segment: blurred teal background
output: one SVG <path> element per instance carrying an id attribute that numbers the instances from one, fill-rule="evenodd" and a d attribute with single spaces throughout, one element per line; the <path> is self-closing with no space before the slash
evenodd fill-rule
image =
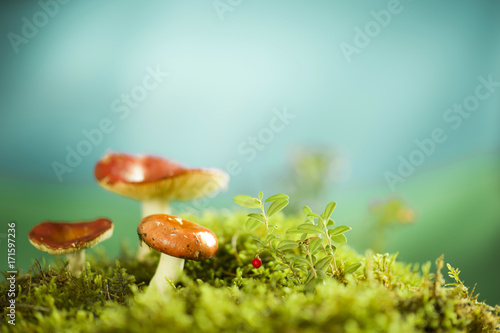
<path id="1" fill-rule="evenodd" d="M 83 220 L 105 215 L 117 223 L 114 237 L 102 245 L 115 256 L 123 239 L 136 247 L 136 226 L 140 218 L 140 203 L 104 191 L 93 180 L 93 166 L 108 151 L 154 154 L 171 158 L 190 166 L 217 167 L 232 172 L 229 189 L 199 207 L 236 209 L 231 199 L 236 194 L 256 195 L 261 189 L 267 196 L 279 192 L 297 193 L 291 203 L 296 207 L 306 204 L 318 208 L 337 200 L 336 223 L 352 225 L 351 244 L 361 252 L 368 248 L 372 219 L 369 207 L 376 199 L 399 198 L 415 211 L 416 223 L 389 228 L 386 235 L 386 251 L 399 251 L 399 259 L 410 262 L 434 261 L 442 252 L 450 265 L 458 266 L 468 287 L 478 283 L 476 290 L 490 304 L 500 303 L 499 275 L 500 235 L 500 84 L 480 88 L 481 94 L 490 93 L 458 124 L 457 113 L 448 113 L 454 104 L 473 103 L 480 76 L 500 83 L 500 1 L 400 1 L 271 1 L 92 1 L 3 2 L 0 6 L 0 69 L 0 217 L 4 230 L 0 230 L 0 270 L 6 270 L 6 222 L 17 221 L 17 263 L 26 271 L 34 258 L 50 258 L 30 245 L 26 235 L 33 225 L 44 220 Z M 321 191 L 315 194 L 303 190 L 292 168 L 303 152 L 319 150 L 333 155 Z M 386 179 L 386 172 L 397 173 L 401 156 L 408 160 L 411 154 L 419 163 L 412 174 L 392 190 Z M 438 127 L 447 137 L 429 156 L 419 155 L 415 140 L 427 140 Z M 66 164 L 67 147 L 87 154 L 58 178 L 52 163 Z M 152 86 L 151 71 L 169 72 L 150 91 L 141 88 L 145 79 Z M 80 143 L 100 125 L 108 131 L 94 137 L 95 144 Z M 346 58 L 346 44 L 358 49 Z M 277 113 L 290 115 L 286 120 L 274 119 Z M 134 95 L 127 107 L 122 95 Z M 178 211 L 192 208 L 189 204 L 177 205 Z"/>

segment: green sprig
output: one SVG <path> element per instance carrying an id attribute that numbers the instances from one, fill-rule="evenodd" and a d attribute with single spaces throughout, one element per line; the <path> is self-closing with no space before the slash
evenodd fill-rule
<path id="1" fill-rule="evenodd" d="M 360 263 L 351 264 L 346 267 L 341 266 L 343 272 L 340 272 L 335 256 L 337 245 L 347 243 L 346 233 L 352 229 L 347 226 L 335 226 L 335 222 L 331 218 L 337 205 L 334 201 L 327 204 L 324 211 L 320 214 L 313 212 L 310 207 L 304 206 L 305 221 L 301 224 L 287 229 L 284 235 L 300 235 L 300 240 L 288 239 L 281 240 L 273 232 L 279 226 L 269 224 L 269 219 L 287 206 L 290 198 L 285 194 L 276 194 L 264 200 L 263 192 L 260 192 L 257 198 L 245 195 L 238 195 L 234 197 L 234 201 L 241 206 L 251 209 L 260 209 L 258 213 L 251 212 L 247 216 L 246 228 L 250 233 L 264 224 L 266 232 L 265 240 L 253 235 L 251 236 L 261 247 L 257 253 L 256 258 L 262 251 L 268 251 L 276 259 L 276 268 L 281 270 L 286 266 L 297 283 L 304 286 L 304 290 L 312 292 L 317 284 L 330 277 L 341 278 L 346 274 L 353 273 L 361 267 Z"/>

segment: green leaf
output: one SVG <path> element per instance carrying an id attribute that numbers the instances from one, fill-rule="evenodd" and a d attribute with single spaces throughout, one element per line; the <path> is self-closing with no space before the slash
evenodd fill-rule
<path id="1" fill-rule="evenodd" d="M 308 267 L 302 266 L 303 265 L 299 265 L 295 267 L 293 267 L 300 271 L 304 273 L 305 274 L 309 273 L 308 272 Z"/>
<path id="2" fill-rule="evenodd" d="M 326 228 L 330 229 L 329 232 L 330 237 L 336 236 L 337 235 L 342 234 L 345 232 L 352 230 L 352 228 L 345 226 L 338 226 L 340 227 L 332 228 L 328 227 Z"/>
<path id="3" fill-rule="evenodd" d="M 321 259 L 316 263 L 315 268 L 318 270 L 325 271 L 329 266 L 332 260 L 332 257 L 328 256 Z"/>
<path id="4" fill-rule="evenodd" d="M 348 266 L 344 269 L 345 274 L 348 274 L 353 273 L 363 265 L 360 263 L 356 263 Z"/>
<path id="5" fill-rule="evenodd" d="M 317 270 L 316 272 L 318 276 L 318 278 L 324 280 L 328 279 L 328 278 L 327 274 L 323 271 L 321 270 Z"/>
<path id="6" fill-rule="evenodd" d="M 331 237 L 331 240 L 340 244 L 346 244 L 347 242 L 347 238 L 342 234 L 341 234 Z"/>
<path id="7" fill-rule="evenodd" d="M 263 213 L 249 213 L 251 214 L 246 215 L 250 218 L 254 219 L 263 223 L 265 223 L 265 220 L 262 214 Z"/>
<path id="8" fill-rule="evenodd" d="M 269 202 L 279 200 L 289 200 L 289 196 L 285 194 L 276 194 L 266 199 L 264 202 Z"/>
<path id="9" fill-rule="evenodd" d="M 252 239 L 258 243 L 262 246 L 266 246 L 266 244 L 259 238 L 252 235 L 248 235 L 248 237 Z"/>
<path id="10" fill-rule="evenodd" d="M 324 212 L 321 215 L 321 217 L 324 219 L 322 220 L 328 221 L 333 213 L 334 210 L 336 206 L 336 202 L 330 202 L 326 207 Z"/>
<path id="11" fill-rule="evenodd" d="M 313 220 L 311 219 L 316 218 L 320 219 L 321 218 L 320 215 L 317 214 L 313 212 L 312 211 L 308 206 L 304 206 L 303 209 L 303 211 L 307 217 L 308 220 Z"/>
<path id="12" fill-rule="evenodd" d="M 252 231 L 258 227 L 261 223 L 261 222 L 252 218 L 249 218 L 247 221 L 245 226 L 246 226 L 247 231 Z"/>
<path id="13" fill-rule="evenodd" d="M 283 240 L 278 244 L 277 249 L 281 251 L 287 250 L 294 249 L 298 248 L 299 244 L 295 241 L 289 240 Z"/>
<path id="14" fill-rule="evenodd" d="M 309 292 L 313 292 L 315 289 L 316 285 L 320 283 L 322 281 L 319 279 L 315 278 L 311 280 L 304 285 L 304 291 Z"/>
<path id="15" fill-rule="evenodd" d="M 282 271 L 287 269 L 290 268 L 286 265 L 278 263 L 278 265 L 277 263 L 274 267 L 275 270 L 279 270 Z"/>
<path id="16" fill-rule="evenodd" d="M 289 253 L 285 255 L 285 256 L 288 261 L 292 261 L 297 264 L 302 265 L 309 266 L 309 261 L 302 257 L 298 255 L 291 253 Z"/>
<path id="17" fill-rule="evenodd" d="M 259 192 L 258 197 L 261 202 L 263 198 L 263 192 Z"/>
<path id="18" fill-rule="evenodd" d="M 303 210 L 304 214 L 307 216 L 311 214 L 312 212 L 313 211 L 309 208 L 311 207 L 305 206 L 304 205 Z"/>
<path id="19" fill-rule="evenodd" d="M 313 212 L 312 212 L 307 216 L 309 217 L 313 217 L 319 219 L 321 219 L 321 216 Z"/>
<path id="20" fill-rule="evenodd" d="M 281 199 L 281 200 L 274 201 L 269 207 L 267 211 L 267 216 L 269 217 L 280 211 L 288 205 L 289 201 L 285 199 Z"/>
<path id="21" fill-rule="evenodd" d="M 314 279 L 314 272 L 313 274 L 312 270 L 310 270 L 305 281 L 306 284 L 312 280 Z"/>
<path id="22" fill-rule="evenodd" d="M 318 226 L 311 224 L 309 224 L 305 223 L 307 224 L 302 224 L 297 227 L 298 229 L 299 230 L 305 233 L 314 234 L 321 234 L 324 232 L 323 229 Z"/>
<path id="23" fill-rule="evenodd" d="M 235 202 L 236 203 L 241 206 L 252 209 L 253 208 L 260 208 L 260 202 L 255 198 L 245 195 L 236 195 L 233 199 Z"/>
<path id="24" fill-rule="evenodd" d="M 278 225 L 270 224 L 267 226 L 270 228 L 278 229 L 280 227 Z"/>
<path id="25" fill-rule="evenodd" d="M 325 249 L 327 253 L 327 254 L 332 255 L 336 252 L 336 246 L 332 244 L 332 249 L 331 249 L 328 247 L 325 248 Z"/>
<path id="26" fill-rule="evenodd" d="M 286 230 L 286 234 L 302 234 L 303 232 L 299 230 L 298 229 L 297 227 L 293 227 L 291 228 L 290 228 Z"/>
<path id="27" fill-rule="evenodd" d="M 336 223 L 331 219 L 329 219 L 327 223 L 327 226 L 332 226 Z"/>
<path id="28" fill-rule="evenodd" d="M 320 238 L 314 238 L 309 245 L 309 250 L 311 254 L 317 253 L 315 252 L 320 249 L 321 249 L 322 239 Z"/>
<path id="29" fill-rule="evenodd" d="M 317 248 L 315 251 L 311 251 L 312 256 L 313 255 L 317 255 L 315 254 L 321 253 L 319 252 L 323 249 L 321 247 Z"/>
<path id="30" fill-rule="evenodd" d="M 301 242 L 304 242 L 308 235 L 307 233 L 303 233 L 301 237 Z M 303 232 L 301 231 L 300 231 L 301 233 Z"/>
<path id="31" fill-rule="evenodd" d="M 265 243 L 269 243 L 269 242 L 279 238 L 279 237 L 273 234 L 272 234 L 268 235 L 268 236 L 265 241 Z"/>
<path id="32" fill-rule="evenodd" d="M 312 211 L 308 206 L 304 206 L 303 209 L 304 214 L 306 215 L 307 221 L 313 222 L 314 221 L 314 217 L 309 214 L 312 214 Z"/>

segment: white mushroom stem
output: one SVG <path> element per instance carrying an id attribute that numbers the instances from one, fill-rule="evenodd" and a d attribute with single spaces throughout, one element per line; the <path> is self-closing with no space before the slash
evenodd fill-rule
<path id="1" fill-rule="evenodd" d="M 170 214 L 170 206 L 168 200 L 166 200 L 161 198 L 157 198 L 155 199 L 151 199 L 142 201 L 142 217 L 145 217 L 154 214 Z"/>
<path id="2" fill-rule="evenodd" d="M 141 209 L 142 211 L 142 218 L 150 215 L 157 214 L 170 214 L 170 206 L 168 201 L 160 198 L 152 199 L 142 201 Z M 140 261 L 145 261 L 148 256 L 151 252 L 150 248 L 145 244 L 141 242 L 138 249 L 137 258 Z"/>
<path id="3" fill-rule="evenodd" d="M 66 257 L 69 263 L 68 266 L 68 270 L 72 273 L 77 276 L 81 274 L 85 267 L 85 250 L 80 250 L 75 252 L 66 254 Z"/>
<path id="4" fill-rule="evenodd" d="M 160 259 L 159 264 L 155 273 L 150 282 L 149 288 L 155 291 L 160 293 L 164 293 L 167 288 L 168 284 L 166 277 L 174 283 L 177 281 L 183 269 L 184 265 L 185 259 L 176 258 L 162 253 Z"/>

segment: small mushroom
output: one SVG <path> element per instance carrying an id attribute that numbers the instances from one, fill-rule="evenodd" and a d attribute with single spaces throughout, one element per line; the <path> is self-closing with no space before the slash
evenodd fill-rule
<path id="1" fill-rule="evenodd" d="M 139 224 L 137 231 L 140 241 L 161 253 L 159 264 L 155 273 L 149 285 L 159 292 L 164 292 L 167 285 L 165 278 L 169 279 L 175 283 L 183 269 L 184 265 L 185 259 L 190 260 L 202 261 L 214 257 L 218 248 L 218 239 L 212 231 L 193 222 L 169 215 L 163 214 L 155 214 L 143 218 Z"/>
<path id="2" fill-rule="evenodd" d="M 105 189 L 142 202 L 142 217 L 154 214 L 170 214 L 169 204 L 173 200 L 190 200 L 214 193 L 227 186 L 229 179 L 228 173 L 214 168 L 206 168 L 190 169 L 168 160 L 151 156 L 135 156 L 118 153 L 111 153 L 106 155 L 96 164 L 94 172 L 96 180 Z M 138 259 L 143 260 L 149 252 L 146 247 L 139 247 Z"/>
<path id="3" fill-rule="evenodd" d="M 28 235 L 30 243 L 39 250 L 55 255 L 61 255 L 65 254 L 69 263 L 68 268 L 73 274 L 78 275 L 83 271 L 85 263 L 85 249 L 90 248 L 111 237 L 113 232 L 113 224 L 111 220 L 104 218 L 99 218 L 94 220 L 74 223 L 58 222 L 45 221 L 39 224 L 35 225 Z"/>

